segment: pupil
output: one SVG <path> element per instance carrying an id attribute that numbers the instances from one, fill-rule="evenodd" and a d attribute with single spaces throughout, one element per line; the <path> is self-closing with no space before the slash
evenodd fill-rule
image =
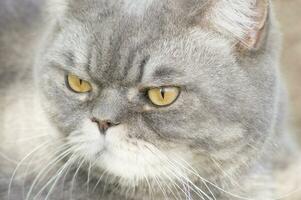
<path id="1" fill-rule="evenodd" d="M 79 80 L 80 84 L 81 86 L 82 84 L 82 79 Z"/>
<path id="2" fill-rule="evenodd" d="M 165 90 L 166 89 L 162 88 L 160 90 L 161 95 L 164 100 L 165 97 Z"/>

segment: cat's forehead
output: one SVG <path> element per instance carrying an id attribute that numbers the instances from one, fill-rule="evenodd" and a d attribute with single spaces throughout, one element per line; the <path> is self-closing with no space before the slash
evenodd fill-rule
<path id="1" fill-rule="evenodd" d="M 208 3 L 210 1 L 204 0 L 82 0 L 84 1 L 69 0 L 69 8 L 66 7 L 62 9 L 65 12 L 70 14 L 66 16 L 73 17 L 79 19 L 83 21 L 95 22 L 102 21 L 107 18 L 115 19 L 111 21 L 112 24 L 120 20 L 125 20 L 129 17 L 139 19 L 146 23 L 151 20 L 155 21 L 162 18 L 168 19 L 165 25 L 169 23 L 180 23 L 181 21 L 194 13 L 200 12 Z"/>
<path id="2" fill-rule="evenodd" d="M 218 35 L 209 34 L 200 27 L 189 26 L 189 20 L 180 13 L 186 8 L 180 6 L 179 2 L 185 1 L 175 0 L 173 5 L 167 4 L 168 0 L 143 0 L 139 1 L 133 0 L 113 0 L 111 1 L 93 1 L 97 4 L 84 4 L 81 12 L 75 14 L 80 23 L 71 22 L 70 29 L 66 30 L 67 37 L 62 37 L 64 41 L 64 52 L 66 49 L 67 40 L 72 42 L 68 50 L 74 54 L 75 63 L 87 63 L 82 65 L 85 69 L 89 66 L 88 70 L 90 74 L 94 79 L 109 83 L 116 81 L 136 82 L 141 82 L 143 78 L 147 77 L 150 82 L 154 83 L 154 79 L 165 82 L 160 84 L 170 84 L 172 79 L 178 78 L 181 83 L 180 77 L 185 78 L 183 72 L 188 72 L 194 68 L 198 59 L 198 65 L 201 65 L 213 60 L 218 60 L 218 53 L 210 52 L 221 48 L 215 45 L 226 46 L 225 41 L 221 41 Z M 93 5 L 95 6 L 85 8 L 84 5 Z M 162 79 L 162 75 L 170 79 Z"/>
<path id="3" fill-rule="evenodd" d="M 143 0 L 139 1 L 133 0 L 126 0 L 114 1 L 110 3 L 104 4 L 105 1 L 100 1 L 92 8 L 87 8 L 87 10 L 83 7 L 84 12 L 74 13 L 76 18 L 81 23 L 70 23 L 70 29 L 65 32 L 68 34 L 68 40 L 73 41 L 82 41 L 70 46 L 70 50 L 82 52 L 77 54 L 85 54 L 91 61 L 89 69 L 92 73 L 96 71 L 100 74 L 118 75 L 118 73 L 125 74 L 125 73 L 134 74 L 140 73 L 138 69 L 133 69 L 142 65 L 142 63 L 147 61 L 156 42 L 165 38 L 172 38 L 184 30 L 184 26 L 180 26 L 180 20 L 175 20 L 175 17 L 172 17 L 171 11 L 167 11 L 163 1 L 153 0 Z M 81 39 L 87 37 L 90 39 L 85 40 Z M 108 77 L 111 81 L 113 77 Z M 76 49 L 72 49 L 74 46 Z M 129 67 L 134 66 L 133 68 Z"/>
<path id="4" fill-rule="evenodd" d="M 120 40 L 118 30 L 114 36 L 106 37 L 101 43 L 96 43 L 89 51 L 90 55 L 89 69 L 88 69 L 90 76 L 104 84 L 110 85 L 113 83 L 153 86 L 180 84 L 184 84 L 192 74 L 196 76 L 202 69 L 214 65 L 220 66 L 227 63 L 232 63 L 232 53 L 227 45 L 229 45 L 225 40 L 200 31 L 191 30 L 183 35 L 174 36 L 171 38 L 153 34 L 139 35 L 134 35 L 133 38 L 124 38 Z M 225 63 L 220 63 L 221 59 Z M 193 72 L 197 69 L 197 73 Z M 138 40 L 135 36 L 139 37 Z"/>
<path id="5" fill-rule="evenodd" d="M 66 20 L 68 24 L 74 27 L 74 24 L 80 24 L 82 30 L 85 29 L 84 34 L 92 36 L 103 49 L 104 43 L 110 42 L 111 47 L 119 49 L 123 46 L 131 47 L 132 45 L 137 46 L 150 45 L 153 41 L 163 37 L 168 38 L 172 38 L 187 31 L 195 26 L 193 19 L 192 21 L 191 12 L 198 7 L 192 5 L 198 5 L 201 7 L 205 4 L 205 0 L 128 0 L 84 0 L 72 5 L 71 14 L 66 16 L 71 20 Z M 79 34 L 84 31 L 72 29 L 74 30 L 69 30 L 71 37 L 76 32 Z"/>

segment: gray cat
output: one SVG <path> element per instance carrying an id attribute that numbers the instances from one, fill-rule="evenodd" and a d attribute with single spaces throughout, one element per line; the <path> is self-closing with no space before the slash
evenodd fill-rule
<path id="1" fill-rule="evenodd" d="M 297 148 L 290 138 L 286 125 L 286 96 L 278 71 L 280 38 L 270 1 L 266 0 L 69 0 L 47 1 L 39 0 L 0 0 L 0 7 L 0 140 L 0 200 L 65 199 L 89 200 L 128 199 L 138 200 L 183 199 L 225 200 L 242 199 L 265 200 L 280 199 L 298 199 L 298 178 L 295 172 L 299 169 Z"/>

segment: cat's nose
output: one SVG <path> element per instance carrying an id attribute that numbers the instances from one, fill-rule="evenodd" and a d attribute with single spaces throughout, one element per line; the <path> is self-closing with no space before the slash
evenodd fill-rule
<path id="1" fill-rule="evenodd" d="M 104 134 L 105 134 L 108 129 L 112 127 L 116 126 L 120 124 L 120 122 L 114 122 L 111 120 L 100 120 L 96 118 L 92 118 L 92 122 L 98 123 L 97 124 L 101 133 Z"/>

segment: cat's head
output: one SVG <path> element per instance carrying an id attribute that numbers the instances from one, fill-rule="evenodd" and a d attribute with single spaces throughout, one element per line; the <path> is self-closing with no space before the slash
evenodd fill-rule
<path id="1" fill-rule="evenodd" d="M 214 1 L 200 0 L 90 0 L 82 1 L 71 0 L 57 2 L 53 16 L 56 20 L 48 35 L 37 65 L 38 84 L 43 94 L 45 107 L 53 123 L 58 129 L 62 137 L 72 150 L 73 158 L 94 163 L 94 168 L 120 178 L 120 183 L 129 183 L 135 180 L 159 179 L 174 180 L 195 176 L 194 171 L 207 179 L 221 178 L 226 176 L 219 166 L 232 175 L 245 167 L 247 163 L 253 161 L 262 149 L 274 126 L 277 98 L 276 64 L 277 60 L 277 39 L 271 20 L 270 10 L 268 1 L 242 1 L 218 0 Z"/>

